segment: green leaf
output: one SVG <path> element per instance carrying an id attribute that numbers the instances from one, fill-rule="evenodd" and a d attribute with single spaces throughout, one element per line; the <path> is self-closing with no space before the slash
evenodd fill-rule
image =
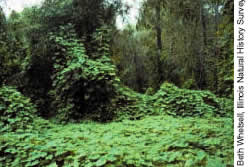
<path id="1" fill-rule="evenodd" d="M 99 167 L 104 165 L 104 163 L 105 165 L 107 161 L 106 160 L 103 156 L 102 158 L 101 158 L 96 162 L 96 166 Z"/>

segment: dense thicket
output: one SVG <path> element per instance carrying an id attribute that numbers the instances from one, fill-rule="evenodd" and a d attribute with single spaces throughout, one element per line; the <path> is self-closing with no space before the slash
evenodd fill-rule
<path id="1" fill-rule="evenodd" d="M 14 33 L 14 37 L 23 41 L 29 46 L 26 50 L 27 54 L 21 52 L 21 50 L 12 48 L 22 55 L 13 54 L 16 56 L 15 62 L 25 65 L 20 73 L 16 72 L 14 76 L 8 77 L 6 83 L 14 85 L 26 95 L 30 97 L 38 106 L 41 115 L 45 116 L 54 115 L 50 111 L 59 106 L 49 103 L 54 99 L 60 97 L 60 103 L 68 103 L 61 99 L 68 99 L 67 95 L 76 98 L 75 96 L 80 96 L 80 99 L 73 99 L 73 103 L 80 103 L 79 101 L 95 98 L 92 102 L 85 102 L 84 109 L 84 113 L 89 110 L 93 111 L 97 105 L 88 103 L 105 103 L 108 98 L 101 98 L 103 93 L 107 93 L 111 97 L 111 92 L 114 82 L 110 79 L 115 77 L 115 69 L 110 60 L 109 42 L 110 38 L 108 32 L 114 29 L 115 20 L 117 13 L 121 12 L 120 7 L 121 3 L 117 1 L 106 1 L 102 0 L 88 1 L 52 1 L 46 0 L 40 8 L 34 7 L 26 9 L 20 14 L 13 12 L 8 20 L 11 32 Z M 80 70 L 83 72 L 74 77 L 73 81 L 70 76 Z M 86 110 L 86 104 L 93 107 Z M 68 89 L 61 92 L 61 87 Z M 107 86 L 106 81 L 112 85 Z M 63 105 L 65 111 L 67 104 Z M 19 59 L 25 60 L 22 63 Z M 24 43 L 21 47 L 25 48 Z M 72 94 L 68 95 L 69 90 Z M 23 38 L 23 34 L 27 34 Z"/>
<path id="2" fill-rule="evenodd" d="M 116 28 L 115 22 L 118 15 L 125 15 L 129 7 L 123 5 L 120 0 L 45 0 L 41 5 L 27 8 L 20 13 L 13 11 L 7 18 L 0 7 L 0 167 L 34 166 L 39 167 L 93 167 L 97 166 L 116 167 L 130 166 L 145 167 L 171 166 L 176 167 L 189 167 L 204 166 L 208 167 L 231 166 L 233 162 L 233 139 L 232 134 L 233 98 L 233 1 L 211 0 L 179 0 L 175 1 L 161 0 L 151 0 L 143 1 L 137 25 L 128 25 L 121 30 Z"/>
<path id="3" fill-rule="evenodd" d="M 55 109 L 60 110 L 79 110 L 83 107 L 85 111 L 76 111 L 82 114 L 93 111 L 103 110 L 105 104 L 109 103 L 117 93 L 120 86 L 116 72 L 125 85 L 139 92 L 154 94 L 166 80 L 180 87 L 190 89 L 202 89 L 209 90 L 220 96 L 232 96 L 233 74 L 232 48 L 233 36 L 232 23 L 233 3 L 218 1 L 182 1 L 172 2 L 159 0 L 145 1 L 140 10 L 140 16 L 136 27 L 128 26 L 122 31 L 115 29 L 115 20 L 117 15 L 124 12 L 120 1 L 106 1 L 102 0 L 86 1 L 70 0 L 72 1 L 47 0 L 39 7 L 26 8 L 22 13 L 12 12 L 7 21 L 1 9 L 1 83 L 17 86 L 22 93 L 30 98 L 39 108 L 39 114 L 46 116 L 56 115 Z M 109 94 L 109 98 L 104 98 L 105 94 Z M 117 66 L 117 72 L 113 63 Z"/>

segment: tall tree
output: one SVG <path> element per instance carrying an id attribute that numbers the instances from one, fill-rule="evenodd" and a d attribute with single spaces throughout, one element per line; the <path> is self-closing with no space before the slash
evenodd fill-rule
<path id="1" fill-rule="evenodd" d="M 157 45 L 157 73 L 158 77 L 157 80 L 158 84 L 156 85 L 160 85 L 160 84 L 162 81 L 163 80 L 162 75 L 162 71 L 163 71 L 161 62 L 160 58 L 161 60 L 162 46 L 162 36 L 161 19 L 161 0 L 157 0 L 155 7 L 156 17 L 156 26 L 155 24 L 156 29 Z"/>
<path id="2" fill-rule="evenodd" d="M 200 23 L 202 27 L 202 35 L 201 33 L 202 39 L 202 44 L 200 48 L 199 59 L 199 76 L 198 74 L 199 79 L 197 80 L 198 86 L 201 89 L 206 87 L 206 72 L 205 61 L 206 57 L 207 39 L 207 30 L 206 15 L 205 17 L 206 13 L 204 7 L 205 4 L 203 0 L 201 0 L 200 5 Z"/>

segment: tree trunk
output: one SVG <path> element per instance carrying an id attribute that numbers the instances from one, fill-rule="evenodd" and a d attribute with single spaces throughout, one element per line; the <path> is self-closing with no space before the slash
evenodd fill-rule
<path id="1" fill-rule="evenodd" d="M 200 69 L 199 74 L 200 72 L 199 77 L 198 87 L 201 89 L 203 89 L 206 85 L 206 79 L 205 62 L 205 58 L 206 54 L 205 51 L 207 44 L 207 35 L 206 18 L 204 12 L 204 4 L 202 1 L 200 11 L 200 21 L 202 28 L 202 44 L 199 57 L 200 60 L 199 61 Z"/>
<path id="2" fill-rule="evenodd" d="M 219 7 L 220 3 L 219 0 L 218 0 L 215 5 L 214 7 L 215 13 L 215 19 L 214 17 L 215 25 L 215 38 L 216 36 L 215 40 L 214 53 L 214 59 L 212 60 L 216 60 L 216 62 L 214 65 L 214 86 L 213 84 L 216 94 L 218 91 L 218 70 L 217 66 L 218 67 L 216 63 L 219 61 L 218 60 L 218 56 L 219 56 L 217 44 L 217 36 L 218 38 L 217 34 L 219 21 Z"/>
<path id="3" fill-rule="evenodd" d="M 162 36 L 161 21 L 161 14 L 160 16 L 161 10 L 161 2 L 162 1 L 158 0 L 155 8 L 156 12 L 156 28 L 157 44 L 157 56 L 156 54 L 157 58 L 157 85 L 155 86 L 159 86 L 163 79 L 162 72 L 163 72 L 161 62 L 160 60 L 162 51 L 162 39 L 161 34 Z"/>

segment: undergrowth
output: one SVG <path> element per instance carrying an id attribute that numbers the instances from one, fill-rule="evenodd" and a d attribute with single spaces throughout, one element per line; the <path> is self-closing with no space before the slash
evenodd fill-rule
<path id="1" fill-rule="evenodd" d="M 231 167 L 233 163 L 233 129 L 232 108 L 231 100 L 216 97 L 215 95 L 207 91 L 199 91 L 180 89 L 169 83 L 165 83 L 155 95 L 151 96 L 137 93 L 128 88 L 124 87 L 119 88 L 116 97 L 112 101 L 108 109 L 112 112 L 116 113 L 115 121 L 107 123 L 97 123 L 89 120 L 85 120 L 77 123 L 58 124 L 54 123 L 50 120 L 45 120 L 35 116 L 35 108 L 29 100 L 13 88 L 9 87 L 2 87 L 0 91 L 1 128 L 5 129 L 6 125 L 13 128 L 6 130 L 2 130 L 0 138 L 0 167 L 109 167 L 220 167 Z"/>
<path id="2" fill-rule="evenodd" d="M 105 124 L 90 122 L 83 122 L 79 124 L 57 125 L 41 120 L 36 120 L 36 124 L 39 128 L 33 133 L 24 133 L 20 134 L 14 133 L 5 133 L 0 136 L 0 154 L 2 155 L 0 159 L 0 166 L 5 167 L 29 166 L 42 167 L 98 167 L 102 166 L 109 167 L 147 167 L 151 166 L 158 167 L 164 166 L 173 167 L 195 167 L 199 166 L 214 167 L 221 167 L 232 166 L 233 148 L 233 140 L 232 119 L 228 118 L 210 118 L 212 119 L 200 118 L 196 119 L 191 117 L 185 118 L 174 118 L 171 116 L 151 116 L 144 119 L 135 121 L 127 120 Z"/>

